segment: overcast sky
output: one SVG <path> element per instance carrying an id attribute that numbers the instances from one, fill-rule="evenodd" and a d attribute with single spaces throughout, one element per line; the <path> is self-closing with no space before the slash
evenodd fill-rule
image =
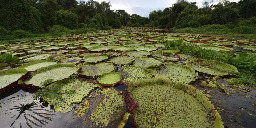
<path id="1" fill-rule="evenodd" d="M 112 5 L 111 8 L 112 10 L 116 10 L 120 9 L 124 10 L 130 14 L 137 14 L 143 16 L 148 17 L 149 13 L 154 10 L 158 10 L 161 9 L 161 10 L 167 7 L 171 7 L 177 0 L 94 0 L 97 1 L 101 2 L 104 1 L 110 1 L 111 5 Z M 187 0 L 190 2 L 196 2 L 199 7 L 202 7 L 204 2 L 207 1 L 214 1 L 211 3 L 216 4 L 222 0 Z M 235 2 L 240 1 L 238 0 L 230 0 L 228 1 Z"/>

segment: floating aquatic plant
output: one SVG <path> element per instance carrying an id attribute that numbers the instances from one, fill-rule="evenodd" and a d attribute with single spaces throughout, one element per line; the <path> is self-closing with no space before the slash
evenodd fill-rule
<path id="1" fill-rule="evenodd" d="M 134 59 L 133 57 L 124 56 L 121 56 L 117 57 L 110 59 L 109 63 L 110 62 L 111 62 L 117 65 L 124 65 L 132 63 Z"/>
<path id="2" fill-rule="evenodd" d="M 196 80 L 198 75 L 197 74 L 194 69 L 191 68 L 187 66 L 171 63 L 169 63 L 165 65 L 165 67 L 159 70 L 155 70 L 154 72 L 154 76 L 157 78 L 165 78 L 169 79 L 174 82 L 183 83 L 190 83 L 192 81 Z"/>
<path id="3" fill-rule="evenodd" d="M 115 66 L 111 63 L 97 63 L 99 64 L 91 65 L 83 65 L 81 68 L 80 75 L 86 76 L 89 77 L 97 77 L 103 75 L 104 73 L 108 73 L 113 71 L 115 68 Z"/>
<path id="4" fill-rule="evenodd" d="M 85 56 L 83 60 L 87 63 L 97 63 L 102 61 L 108 59 L 108 56 L 100 55 L 99 56 L 92 54 L 93 55 L 89 55 Z"/>
<path id="5" fill-rule="evenodd" d="M 18 69 L 14 69 L 8 70 L 4 72 L 0 72 L 0 94 L 4 92 L 9 89 L 12 89 L 16 84 L 17 86 L 17 81 L 28 72 L 25 69 L 17 68 Z"/>
<path id="6" fill-rule="evenodd" d="M 139 106 L 136 110 L 134 114 L 134 118 L 136 123 L 139 127 L 180 127 L 195 127 L 199 128 L 212 127 L 221 127 L 223 128 L 223 124 L 220 117 L 218 113 L 207 97 L 195 88 L 189 85 L 176 84 L 168 85 L 171 83 L 163 79 L 149 79 L 147 80 L 143 80 L 135 83 L 136 86 L 130 86 L 129 91 L 132 95 L 134 99 L 138 102 Z"/>
<path id="7" fill-rule="evenodd" d="M 40 60 L 45 60 L 52 55 L 48 54 L 38 54 L 40 55 L 36 55 L 32 57 L 30 57 L 24 60 L 26 62 L 28 62 Z"/>
<path id="8" fill-rule="evenodd" d="M 142 51 L 130 51 L 132 52 L 127 52 L 126 54 L 131 57 L 141 57 L 150 55 L 150 52 Z"/>
<path id="9" fill-rule="evenodd" d="M 147 79 L 152 77 L 152 75 L 151 70 L 144 69 L 140 67 L 130 66 L 123 66 L 121 70 L 121 72 L 125 82 L 134 82 L 140 79 Z"/>
<path id="10" fill-rule="evenodd" d="M 106 88 L 108 89 L 104 89 L 100 92 L 104 95 L 105 95 L 103 100 L 102 101 L 92 113 L 90 116 L 90 119 L 95 123 L 97 127 L 104 127 L 108 126 L 110 122 L 114 121 L 119 118 L 122 117 L 122 113 L 124 113 L 124 111 L 122 109 L 125 107 L 123 98 L 122 97 L 115 89 L 111 88 Z M 121 112 L 121 115 L 117 115 L 118 113 L 120 114 Z"/>
<path id="11" fill-rule="evenodd" d="M 159 67 L 162 63 L 162 62 L 153 58 L 137 58 L 136 60 L 135 58 L 134 65 L 134 66 L 139 67 L 146 68 Z"/>
<path id="12" fill-rule="evenodd" d="M 212 75 L 216 75 L 221 76 L 228 75 L 233 73 L 237 73 L 238 71 L 236 67 L 232 65 L 218 61 L 212 60 L 197 59 L 193 59 L 191 60 L 187 63 L 190 67 L 191 67 L 200 72 Z"/>
<path id="13" fill-rule="evenodd" d="M 54 108 L 56 111 L 64 113 L 72 110 L 72 104 L 81 102 L 83 98 L 89 94 L 94 88 L 99 87 L 97 86 L 99 85 L 86 82 L 82 82 L 77 79 L 63 79 L 65 80 L 58 81 L 52 84 L 51 84 L 45 88 L 42 89 L 37 92 L 37 96 L 39 96 L 41 97 L 50 104 L 54 106 Z"/>
<path id="14" fill-rule="evenodd" d="M 60 80 L 67 78 L 73 74 L 77 72 L 77 68 L 72 64 L 55 64 L 57 65 L 52 65 L 47 67 L 41 68 L 34 73 L 31 74 L 32 78 L 26 81 L 25 80 L 25 84 L 29 85 L 33 85 L 39 87 L 44 87 L 46 83 L 44 82 L 49 81 L 50 83 L 52 82 Z"/>
<path id="15" fill-rule="evenodd" d="M 106 73 L 101 76 L 101 77 L 97 79 L 98 83 L 102 85 L 103 86 L 113 86 L 117 83 L 121 81 L 122 78 L 120 73 L 114 72 L 109 72 L 111 73 Z"/>
<path id="16" fill-rule="evenodd" d="M 26 64 L 25 64 L 18 68 L 23 68 L 27 70 L 28 71 L 37 71 L 35 70 L 39 69 L 43 67 L 47 67 L 48 66 L 58 64 L 55 62 L 48 61 L 42 60 L 41 61 L 37 61 Z"/>

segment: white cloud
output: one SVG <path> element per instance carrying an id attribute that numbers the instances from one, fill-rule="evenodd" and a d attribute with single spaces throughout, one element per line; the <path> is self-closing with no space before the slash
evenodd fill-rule
<path id="1" fill-rule="evenodd" d="M 100 2 L 105 1 L 110 2 L 112 6 L 111 7 L 112 10 L 120 10 L 118 9 L 124 10 L 130 14 L 136 13 L 142 16 L 148 16 L 150 12 L 154 10 L 163 9 L 167 7 L 171 7 L 173 4 L 177 2 L 177 0 L 94 0 Z M 213 4 L 216 4 L 223 0 L 187 0 L 189 2 L 196 2 L 197 4 L 197 6 L 202 7 L 204 2 L 207 1 L 211 2 L 212 1 Z M 230 0 L 228 1 L 235 2 L 240 1 L 238 0 Z"/>

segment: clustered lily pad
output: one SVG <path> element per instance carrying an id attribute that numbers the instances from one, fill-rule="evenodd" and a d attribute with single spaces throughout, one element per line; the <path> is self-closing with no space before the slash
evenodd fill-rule
<path id="1" fill-rule="evenodd" d="M 171 63 L 169 63 L 165 65 L 165 67 L 160 70 L 155 70 L 154 72 L 154 76 L 157 78 L 165 78 L 169 79 L 174 82 L 177 83 L 189 83 L 197 79 L 198 74 L 195 71 L 195 70 L 187 66 Z"/>
<path id="2" fill-rule="evenodd" d="M 143 80 L 134 84 L 137 86 L 130 86 L 129 91 L 132 95 L 133 98 L 137 101 L 139 106 L 136 110 L 134 114 L 134 119 L 138 127 L 150 127 L 154 128 L 165 127 L 194 127 L 198 128 L 213 127 L 223 127 L 223 123 L 218 113 L 214 108 L 214 107 L 209 100 L 205 95 L 195 88 L 189 85 L 175 84 L 166 83 L 165 84 L 166 80 L 158 79 L 153 79 L 149 80 Z"/>
<path id="3" fill-rule="evenodd" d="M 188 65 L 193 68 L 199 72 L 200 72 L 212 75 L 216 75 L 220 76 L 229 75 L 235 73 L 239 72 L 238 71 L 236 67 L 232 65 L 218 61 L 212 60 L 197 59 L 193 59 L 188 62 Z"/>
<path id="4" fill-rule="evenodd" d="M 103 86 L 113 86 L 117 83 L 121 81 L 122 78 L 120 73 L 114 72 L 109 72 L 111 73 L 106 73 L 101 76 L 101 77 L 97 79 L 98 83 L 102 85 Z"/>
<path id="5" fill-rule="evenodd" d="M 52 65 L 47 67 L 41 68 L 34 73 L 31 74 L 32 78 L 24 82 L 26 83 L 24 84 L 36 86 L 41 88 L 45 86 L 45 84 L 48 84 L 55 81 L 61 80 L 67 78 L 73 74 L 77 72 L 77 68 L 72 64 L 55 64 L 57 65 Z"/>
<path id="6" fill-rule="evenodd" d="M 97 63 L 99 64 L 91 65 L 84 65 L 81 67 L 81 71 L 80 75 L 88 77 L 98 77 L 104 74 L 104 73 L 108 73 L 113 71 L 115 68 L 115 66 L 111 63 Z"/>
<path id="7" fill-rule="evenodd" d="M 59 112 L 64 113 L 68 112 L 72 110 L 72 104 L 81 102 L 83 98 L 87 96 L 93 89 L 98 87 L 98 85 L 96 84 L 86 82 L 82 82 L 77 79 L 63 79 L 65 80 L 58 81 L 48 86 L 37 92 L 37 96 L 39 96 L 41 97 L 50 104 L 53 105 L 55 110 Z"/>

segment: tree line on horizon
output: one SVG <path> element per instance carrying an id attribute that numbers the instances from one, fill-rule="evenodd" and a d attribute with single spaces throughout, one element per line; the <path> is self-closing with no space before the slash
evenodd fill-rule
<path id="1" fill-rule="evenodd" d="M 200 27 L 200 26 L 216 24 L 223 25 L 228 25 L 229 27 L 233 27 L 239 25 L 245 26 L 256 25 L 256 13 L 255 9 L 256 5 L 256 0 L 240 0 L 238 3 L 234 2 L 225 1 L 215 5 L 209 5 L 206 1 L 202 8 L 198 7 L 195 2 L 188 2 L 185 0 L 179 0 L 171 7 L 166 8 L 163 10 L 156 10 L 150 13 L 148 17 L 143 17 L 136 14 L 129 14 L 123 10 L 110 10 L 111 4 L 110 2 L 98 2 L 93 0 L 76 2 L 76 0 L 0 0 L 0 35 L 7 35 L 13 32 L 17 32 L 46 33 L 53 31 L 59 31 L 67 29 L 86 29 L 91 28 L 97 30 L 104 30 L 114 28 L 120 28 L 121 26 L 138 27 L 149 27 L 170 29 L 175 28 Z"/>

